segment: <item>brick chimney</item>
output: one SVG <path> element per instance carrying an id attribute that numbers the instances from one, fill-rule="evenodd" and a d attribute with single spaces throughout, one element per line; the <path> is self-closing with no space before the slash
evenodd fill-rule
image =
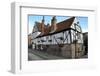
<path id="1" fill-rule="evenodd" d="M 41 33 L 44 33 L 44 26 L 45 28 L 44 24 L 45 20 L 44 19 L 44 15 L 41 23 Z"/>
<path id="2" fill-rule="evenodd" d="M 52 20 L 51 21 L 51 31 L 55 31 L 57 28 L 56 23 L 57 21 L 56 16 L 53 16 Z"/>

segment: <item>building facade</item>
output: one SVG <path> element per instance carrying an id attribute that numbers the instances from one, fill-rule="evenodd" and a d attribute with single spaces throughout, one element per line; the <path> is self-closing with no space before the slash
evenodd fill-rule
<path id="1" fill-rule="evenodd" d="M 43 16 L 43 18 L 41 22 L 42 23 L 36 22 L 33 28 L 32 35 L 33 39 L 32 37 L 33 49 L 41 51 L 44 51 L 51 54 L 62 56 L 66 58 L 80 58 L 83 54 L 84 53 L 83 38 L 82 30 L 76 17 L 72 17 L 61 22 L 57 23 L 56 15 L 55 17 L 54 15 L 51 21 L 51 25 L 47 24 L 47 25 L 44 24 L 45 20 Z"/>

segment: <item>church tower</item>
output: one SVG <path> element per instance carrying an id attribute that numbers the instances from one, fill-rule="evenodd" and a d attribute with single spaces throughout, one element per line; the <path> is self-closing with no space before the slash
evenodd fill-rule
<path id="1" fill-rule="evenodd" d="M 51 21 L 51 31 L 55 31 L 57 28 L 56 23 L 57 21 L 56 16 L 53 16 L 52 20 Z"/>

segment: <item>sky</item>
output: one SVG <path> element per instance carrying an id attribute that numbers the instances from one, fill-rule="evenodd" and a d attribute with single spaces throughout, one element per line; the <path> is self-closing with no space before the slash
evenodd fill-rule
<path id="1" fill-rule="evenodd" d="M 28 23 L 29 29 L 28 33 L 31 33 L 35 22 L 38 21 L 36 22 L 41 22 L 43 18 L 43 15 L 29 15 L 28 18 Z M 84 17 L 78 16 L 77 18 L 81 27 L 83 32 L 88 32 L 88 17 Z M 57 23 L 65 20 L 71 17 L 72 16 L 57 16 L 56 15 Z M 48 23 L 51 24 L 51 20 L 53 16 L 44 16 L 46 26 Z"/>

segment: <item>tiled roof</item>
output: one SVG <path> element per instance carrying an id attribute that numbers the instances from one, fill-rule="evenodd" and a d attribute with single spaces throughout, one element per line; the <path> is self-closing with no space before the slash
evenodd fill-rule
<path id="1" fill-rule="evenodd" d="M 69 29 L 73 22 L 75 18 L 76 17 L 72 17 L 70 18 L 56 24 L 57 28 L 55 31 L 51 32 L 51 26 L 47 27 L 44 28 L 44 33 L 41 33 L 38 37 L 46 36 L 52 34 L 57 33 L 61 31 L 63 31 Z M 41 26 L 41 25 L 40 24 L 40 26 Z"/>
<path id="2" fill-rule="evenodd" d="M 72 17 L 70 18 L 65 20 L 61 22 L 57 23 L 57 28 L 55 32 L 57 32 L 70 28 L 70 27 L 72 24 L 75 18 L 76 17 Z"/>

